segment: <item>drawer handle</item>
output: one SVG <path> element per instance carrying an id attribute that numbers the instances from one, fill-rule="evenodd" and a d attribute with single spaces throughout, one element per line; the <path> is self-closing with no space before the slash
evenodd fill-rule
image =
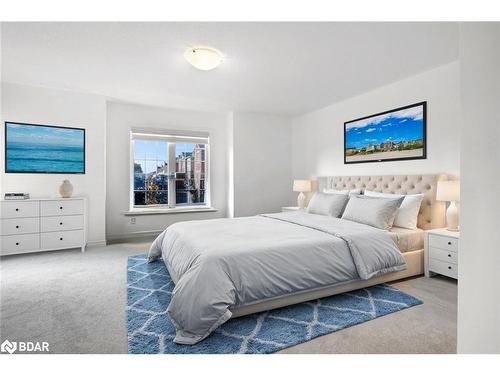
<path id="1" fill-rule="evenodd" d="M 450 266 L 448 266 L 448 269 L 451 270 L 453 268 Z"/>
<path id="2" fill-rule="evenodd" d="M 20 243 L 18 242 L 16 242 L 16 246 L 19 246 Z"/>
<path id="3" fill-rule="evenodd" d="M 19 229 L 19 225 L 16 225 L 16 229 Z"/>
<path id="4" fill-rule="evenodd" d="M 451 258 L 453 256 L 451 254 L 447 254 L 449 255 L 447 256 Z"/>
<path id="5" fill-rule="evenodd" d="M 63 223 L 61 222 L 58 224 L 63 225 Z"/>
<path id="6" fill-rule="evenodd" d="M 63 239 L 61 236 L 60 240 L 62 241 Z"/>
<path id="7" fill-rule="evenodd" d="M 61 210 L 64 208 L 61 206 L 58 208 Z"/>
<path id="8" fill-rule="evenodd" d="M 19 210 L 19 208 L 16 208 L 15 211 L 18 212 Z"/>
<path id="9" fill-rule="evenodd" d="M 449 241 L 448 244 L 449 245 L 453 244 Z"/>

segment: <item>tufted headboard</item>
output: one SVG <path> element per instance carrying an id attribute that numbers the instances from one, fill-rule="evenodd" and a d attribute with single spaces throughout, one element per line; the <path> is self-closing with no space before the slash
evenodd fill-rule
<path id="1" fill-rule="evenodd" d="M 418 227 L 424 230 L 443 227 L 445 226 L 445 216 L 446 202 L 436 201 L 437 181 L 448 180 L 446 175 L 433 175 L 394 175 L 372 176 L 330 176 L 317 178 L 318 186 L 318 191 L 323 191 L 323 189 L 353 189 L 372 190 L 378 192 L 400 194 L 414 194 L 423 193 L 424 196 L 418 217 Z"/>

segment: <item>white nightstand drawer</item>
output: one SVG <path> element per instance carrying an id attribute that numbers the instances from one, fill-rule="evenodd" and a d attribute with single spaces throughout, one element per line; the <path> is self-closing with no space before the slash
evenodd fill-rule
<path id="1" fill-rule="evenodd" d="M 41 217 L 41 231 L 44 232 L 65 231 L 68 230 L 78 230 L 84 228 L 84 219 L 83 215 L 74 215 L 70 216 L 59 216 Z"/>
<path id="2" fill-rule="evenodd" d="M 451 263 L 458 264 L 458 253 L 453 251 L 448 251 L 433 247 L 429 247 L 429 256 L 430 258 L 442 261 Z"/>
<path id="3" fill-rule="evenodd" d="M 26 218 L 4 219 L 0 220 L 0 234 L 3 235 L 26 234 L 39 232 L 39 218 Z"/>
<path id="4" fill-rule="evenodd" d="M 48 216 L 71 215 L 83 215 L 84 211 L 84 200 L 56 200 L 54 201 L 41 201 L 41 216 Z"/>
<path id="5" fill-rule="evenodd" d="M 430 235 L 429 233 L 429 247 L 434 247 L 449 251 L 458 252 L 458 239 L 450 237 L 440 236 L 442 235 L 436 235 L 431 233 Z"/>
<path id="6" fill-rule="evenodd" d="M 23 235 L 2 236 L 1 239 L 2 243 L 1 252 L 2 255 L 19 253 L 38 249 L 40 246 L 40 238 L 39 234 L 21 234 Z"/>
<path id="7" fill-rule="evenodd" d="M 84 239 L 84 234 L 83 230 L 77 230 L 73 231 L 67 231 L 55 232 L 41 233 L 41 247 L 46 249 L 65 248 L 79 247 L 83 245 Z"/>
<path id="8" fill-rule="evenodd" d="M 429 259 L 429 270 L 443 275 L 457 279 L 458 277 L 458 265 L 456 264 L 444 262 L 434 259 L 430 258 L 432 259 Z"/>
<path id="9" fill-rule="evenodd" d="M 39 215 L 39 201 L 2 201 L 0 204 L 0 210 L 1 208 L 0 216 L 5 219 L 10 218 L 35 217 Z"/>

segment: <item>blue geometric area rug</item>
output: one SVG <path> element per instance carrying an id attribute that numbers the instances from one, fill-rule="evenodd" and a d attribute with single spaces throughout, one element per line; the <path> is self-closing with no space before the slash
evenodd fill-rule
<path id="1" fill-rule="evenodd" d="M 182 345 L 174 343 L 175 330 L 166 312 L 174 285 L 162 260 L 147 264 L 146 254 L 128 257 L 127 288 L 127 309 L 128 352 L 133 354 L 174 353 L 197 353 L 201 354 L 232 353 L 270 353 L 305 342 L 319 336 L 333 332 L 423 303 L 422 301 L 386 284 L 379 285 L 312 301 L 229 320 L 217 329 L 207 338 L 195 345 Z"/>

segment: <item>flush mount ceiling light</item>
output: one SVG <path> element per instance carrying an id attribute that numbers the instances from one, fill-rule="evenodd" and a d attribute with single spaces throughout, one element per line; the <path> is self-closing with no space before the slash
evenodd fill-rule
<path id="1" fill-rule="evenodd" d="M 207 71 L 215 68 L 223 61 L 222 54 L 217 49 L 209 47 L 191 47 L 184 52 L 184 56 L 187 61 L 193 66 L 198 69 Z"/>

